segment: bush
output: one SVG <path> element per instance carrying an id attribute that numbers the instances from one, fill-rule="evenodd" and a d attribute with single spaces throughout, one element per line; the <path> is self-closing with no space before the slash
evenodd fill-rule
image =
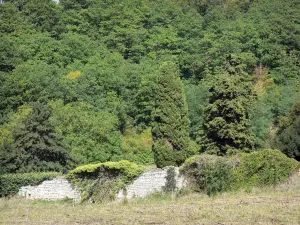
<path id="1" fill-rule="evenodd" d="M 149 128 L 143 132 L 139 134 L 135 132 L 129 132 L 131 133 L 125 135 L 123 141 L 124 139 L 123 144 L 124 152 L 122 156 L 122 159 L 142 164 L 154 164 L 154 158 L 152 150 L 152 140 L 151 129 Z"/>
<path id="2" fill-rule="evenodd" d="M 69 172 L 68 176 L 66 177 L 78 186 L 82 194 L 82 201 L 88 200 L 92 202 L 102 202 L 108 200 L 114 200 L 116 192 L 125 186 L 125 185 L 129 183 L 135 178 L 145 171 L 145 167 L 136 164 L 125 160 L 117 162 L 108 162 L 95 164 L 91 164 L 80 166 Z"/>
<path id="3" fill-rule="evenodd" d="M 0 197 L 10 196 L 14 195 L 18 193 L 20 187 L 30 185 L 37 185 L 46 180 L 52 179 L 60 175 L 60 173 L 52 172 L 42 172 L 38 173 L 26 173 L 6 174 L 0 175 Z"/>
<path id="4" fill-rule="evenodd" d="M 238 179 L 238 186 L 252 186 L 271 185 L 275 185 L 282 181 L 288 179 L 290 175 L 298 169 L 300 165 L 296 160 L 289 158 L 284 154 L 278 150 L 263 150 L 255 152 L 248 154 L 240 154 L 235 157 L 236 160 L 240 161 L 240 164 L 237 168 L 235 172 Z"/>
<path id="5" fill-rule="evenodd" d="M 209 195 L 210 195 L 229 190 L 236 190 L 242 188 L 251 188 L 255 186 L 274 185 L 286 180 L 298 169 L 300 168 L 300 163 L 293 159 L 289 158 L 278 150 L 263 150 L 255 152 L 239 154 L 230 158 L 204 154 L 187 159 L 181 171 L 187 178 L 190 182 L 192 187 L 199 191 L 203 191 Z"/>
<path id="6" fill-rule="evenodd" d="M 188 159 L 185 163 L 181 171 L 187 177 L 194 188 L 199 191 L 203 191 L 209 195 L 213 195 L 219 192 L 224 192 L 222 191 L 230 190 L 233 183 L 235 179 L 233 170 L 234 166 L 230 159 L 224 157 L 213 155 L 202 154 L 202 155 L 193 157 Z"/>

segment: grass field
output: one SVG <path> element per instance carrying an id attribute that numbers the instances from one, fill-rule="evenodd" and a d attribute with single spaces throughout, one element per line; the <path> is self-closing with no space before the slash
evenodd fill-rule
<path id="1" fill-rule="evenodd" d="M 214 197 L 210 197 L 200 194 L 189 194 L 173 199 L 169 196 L 162 196 L 154 195 L 146 199 L 137 199 L 126 202 L 114 202 L 103 204 L 76 204 L 66 201 L 53 202 L 41 201 L 34 201 L 17 198 L 5 199 L 0 199 L 0 224 L 300 224 L 300 174 L 294 176 L 287 182 L 276 187 L 253 190 L 249 193 L 243 191 L 236 193 L 226 193 Z"/>

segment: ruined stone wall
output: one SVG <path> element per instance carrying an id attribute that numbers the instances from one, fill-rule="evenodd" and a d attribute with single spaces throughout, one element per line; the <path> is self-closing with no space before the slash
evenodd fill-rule
<path id="1" fill-rule="evenodd" d="M 163 168 L 165 169 L 153 169 L 144 173 L 141 175 L 131 184 L 126 187 L 126 190 L 120 190 L 117 196 L 117 199 L 121 199 L 126 197 L 128 199 L 135 197 L 145 197 L 150 194 L 154 192 L 160 192 L 165 185 L 166 184 L 167 168 Z M 176 185 L 177 189 L 181 189 L 185 184 L 183 177 L 179 177 L 179 168 L 175 168 L 176 175 L 175 180 L 176 178 Z"/>
<path id="2" fill-rule="evenodd" d="M 30 199 L 36 199 L 55 200 L 68 198 L 70 199 L 79 200 L 80 198 L 80 194 L 79 192 L 69 181 L 62 177 L 59 177 L 52 180 L 47 180 L 43 182 L 39 185 L 37 186 L 25 186 L 21 187 L 18 194 L 19 196 L 23 196 Z"/>
<path id="3" fill-rule="evenodd" d="M 63 177 L 59 177 L 52 180 L 48 180 L 44 182 L 37 186 L 27 186 L 21 187 L 18 194 L 27 198 L 32 199 L 36 199 L 55 200 L 69 198 L 69 199 L 80 200 L 80 194 L 74 185 L 64 178 Z M 129 185 L 124 189 L 120 190 L 117 195 L 117 199 L 125 198 L 130 199 L 134 197 L 145 197 L 150 194 L 154 192 L 160 192 L 166 184 L 166 179 L 168 167 L 163 169 L 153 169 L 142 174 Z M 186 185 L 184 178 L 179 176 L 179 168 L 175 167 L 176 177 L 175 175 L 177 189 L 180 189 Z"/>

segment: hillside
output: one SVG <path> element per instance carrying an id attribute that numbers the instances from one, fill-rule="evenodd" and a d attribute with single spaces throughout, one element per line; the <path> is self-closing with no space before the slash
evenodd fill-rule
<path id="1" fill-rule="evenodd" d="M 84 0 L 61 0 L 58 4 L 51 0 L 6 0 L 0 7 L 0 173 L 55 171 L 67 170 L 82 164 L 112 161 L 127 160 L 142 164 L 155 164 L 159 167 L 170 165 L 179 165 L 190 156 L 204 152 L 220 155 L 233 155 L 239 152 L 249 152 L 266 148 L 279 149 L 290 157 L 299 160 L 300 155 L 299 146 L 299 103 L 300 53 L 300 3 L 296 0 L 284 1 L 252 0 L 185 1 L 181 0 L 143 1 L 138 0 L 112 1 Z"/>
<path id="2" fill-rule="evenodd" d="M 300 224 L 300 14 L 300 0 L 55 0 L 0 0 L 0 224 Z M 47 201 L 23 199 L 16 196 L 22 186 L 24 196 L 31 196 L 26 187 L 40 184 L 59 176 L 72 190 L 76 188 L 78 203 L 69 199 L 54 201 Z M 153 194 L 144 199 L 134 198 L 130 199 L 126 188 L 143 173 L 154 168 L 158 171 L 163 168 L 163 175 L 159 174 L 161 183 L 153 185 L 153 176 L 145 180 L 153 187 L 158 184 L 161 191 Z M 176 182 L 178 170 L 184 188 L 180 190 Z M 56 197 L 58 187 L 54 181 L 52 190 Z M 118 192 L 122 193 L 123 199 L 115 202 Z M 65 192 L 58 197 L 67 198 Z"/>

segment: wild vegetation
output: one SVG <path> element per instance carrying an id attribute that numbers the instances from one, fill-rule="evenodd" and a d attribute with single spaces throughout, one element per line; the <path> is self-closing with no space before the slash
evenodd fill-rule
<path id="1" fill-rule="evenodd" d="M 2 196 L 13 195 L 21 184 L 35 184 L 52 177 L 53 172 L 69 173 L 68 177 L 81 187 L 86 199 L 96 202 L 107 194 L 110 199 L 114 191 L 128 183 L 143 171 L 143 165 L 154 164 L 159 167 L 184 165 L 182 171 L 194 181 L 194 189 L 212 195 L 217 193 L 240 189 L 249 190 L 257 186 L 274 185 L 286 180 L 299 168 L 300 149 L 300 5 L 298 0 L 239 0 L 116 0 L 112 1 L 92 0 L 60 0 L 58 4 L 52 0 L 0 0 L 0 180 L 3 184 Z M 173 192 L 174 180 L 165 187 L 166 192 Z"/>
<path id="2" fill-rule="evenodd" d="M 109 162 L 80 166 L 70 171 L 67 177 L 74 184 L 78 187 L 81 194 L 81 200 L 82 202 L 87 200 L 94 203 L 97 202 L 105 202 L 115 200 L 116 195 L 119 190 L 123 188 L 132 181 L 143 172 L 145 172 L 146 168 L 131 162 L 123 160 L 119 162 Z"/>
<path id="3" fill-rule="evenodd" d="M 296 0 L 285 2 L 277 0 L 271 2 L 266 0 L 246 1 L 170 1 L 131 1 L 61 0 L 59 4 L 51 0 L 35 1 L 7 0 L 0 3 L 0 84 L 0 157 L 1 173 L 44 171 L 60 171 L 84 164 L 111 161 L 128 160 L 143 164 L 151 164 L 155 162 L 157 166 L 180 165 L 189 156 L 203 152 L 220 155 L 229 155 L 268 148 L 279 149 L 289 156 L 299 160 L 299 117 L 297 101 L 299 102 L 300 6 Z"/>
<path id="4" fill-rule="evenodd" d="M 181 170 L 181 171 L 189 182 L 189 186 L 196 191 L 203 192 L 211 196 L 226 191 L 235 191 L 241 189 L 250 191 L 255 187 L 262 187 L 271 185 L 275 186 L 281 182 L 285 181 L 296 172 L 300 168 L 300 164 L 295 160 L 289 158 L 279 151 L 277 150 L 263 150 L 249 153 L 241 153 L 231 157 L 224 157 L 213 155 L 203 154 L 187 159 Z"/>

